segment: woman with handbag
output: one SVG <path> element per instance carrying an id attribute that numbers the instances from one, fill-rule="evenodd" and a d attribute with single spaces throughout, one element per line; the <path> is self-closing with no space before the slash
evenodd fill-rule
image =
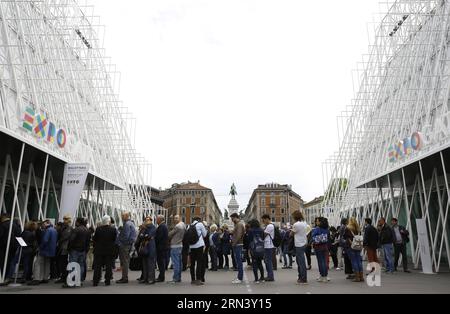
<path id="1" fill-rule="evenodd" d="M 348 254 L 350 258 L 352 264 L 352 268 L 355 275 L 355 278 L 351 281 L 356 282 L 363 282 L 364 280 L 362 260 L 361 252 L 363 248 L 363 243 L 362 238 L 360 234 L 361 230 L 355 218 L 351 218 L 348 225 L 344 236 L 348 243 L 349 248 L 348 250 Z"/>
<path id="2" fill-rule="evenodd" d="M 145 219 L 144 227 L 143 231 L 139 235 L 139 240 L 140 242 L 138 254 L 143 258 L 142 263 L 143 270 L 142 279 L 139 283 L 146 284 L 155 284 L 156 280 L 155 275 L 156 253 L 156 246 L 155 242 L 156 228 L 153 223 L 153 220 L 150 216 Z"/>

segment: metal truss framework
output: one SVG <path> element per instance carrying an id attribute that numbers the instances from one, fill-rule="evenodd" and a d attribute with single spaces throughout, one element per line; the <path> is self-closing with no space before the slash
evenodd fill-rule
<path id="1" fill-rule="evenodd" d="M 136 123 L 118 97 L 120 75 L 109 58 L 105 57 L 102 39 L 104 29 L 92 6 L 86 5 L 80 6 L 76 0 L 0 0 L 0 132 L 3 130 L 18 139 L 30 143 L 64 162 L 89 163 L 94 180 L 87 183 L 80 202 L 79 214 L 89 218 L 90 224 L 95 225 L 105 213 L 113 214 L 120 220 L 119 210 L 130 210 L 137 225 L 141 223 L 144 216 L 164 213 L 164 209 L 153 207 L 149 187 L 151 165 L 134 149 Z M 19 219 L 22 226 L 27 222 L 27 198 L 31 185 L 38 191 L 39 219 L 46 218 L 48 195 L 53 188 L 56 196 L 62 182 L 54 182 L 51 171 L 46 171 L 42 174 L 34 174 L 34 165 L 23 165 L 21 157 L 19 168 L 13 170 L 11 159 L 19 160 L 19 156 L 8 156 L 4 164 L 5 173 L 0 182 L 4 186 L 13 179 L 15 198 L 12 208 L 7 208 L 2 196 L 0 200 L 0 211 L 12 213 L 13 218 Z M 26 132 L 22 127 L 23 114 L 28 107 L 41 114 L 67 132 L 67 145 L 63 150 L 53 143 L 37 138 L 33 132 Z M 96 177 L 106 182 L 104 188 L 97 188 Z M 28 171 L 28 178 L 23 177 L 22 171 Z M 21 154 L 28 153 L 25 144 Z"/>
<path id="2" fill-rule="evenodd" d="M 442 168 L 436 167 L 431 182 L 417 180 L 413 186 L 392 186 L 389 180 L 389 174 L 424 158 L 432 154 L 439 153 L 450 146 L 450 2 L 446 0 L 399 0 L 381 3 L 385 6 L 382 22 L 374 29 L 374 41 L 369 47 L 369 54 L 364 56 L 361 68 L 357 70 L 357 84 L 356 98 L 338 119 L 338 135 L 341 142 L 339 151 L 323 163 L 324 198 L 323 209 L 328 211 L 333 224 L 338 224 L 341 217 L 356 215 L 361 223 L 365 217 L 378 218 L 382 216 L 392 217 L 404 213 L 412 232 L 416 228 L 412 218 L 427 218 L 435 267 L 438 271 L 445 243 L 447 262 L 450 258 L 447 235 L 449 196 L 448 174 L 442 159 Z M 388 153 L 393 145 L 411 136 L 416 131 L 422 135 L 423 146 L 420 150 L 400 156 L 396 159 L 389 158 Z M 431 209 L 429 203 L 429 193 L 438 193 L 440 203 Z M 439 214 L 437 228 L 427 215 L 437 210 Z M 417 266 L 418 256 L 416 243 L 411 243 L 412 256 Z M 412 203 L 420 208 L 418 213 L 411 214 Z M 423 178 L 422 169 L 417 169 L 417 176 Z M 377 188 L 369 188 L 368 183 L 377 183 Z M 381 181 L 389 183 L 378 186 Z M 418 195 L 419 201 L 412 195 Z"/>

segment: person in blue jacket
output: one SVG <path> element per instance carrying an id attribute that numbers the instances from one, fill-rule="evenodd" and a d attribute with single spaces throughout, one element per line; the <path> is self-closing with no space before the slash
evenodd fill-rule
<path id="1" fill-rule="evenodd" d="M 257 237 L 260 239 L 263 250 L 264 248 L 264 230 L 262 229 L 258 220 L 254 219 L 249 222 L 249 226 L 250 228 L 247 233 L 249 245 L 249 249 L 252 260 L 252 267 L 254 275 L 255 281 L 253 281 L 257 284 L 264 282 L 264 269 L 263 265 L 264 253 L 259 256 L 254 252 L 252 250 L 253 245 L 252 244 Z M 259 271 L 262 276 L 258 277 L 258 271 Z"/>
<path id="2" fill-rule="evenodd" d="M 156 245 L 155 240 L 156 232 L 156 228 L 151 217 L 147 217 L 145 220 L 144 227 L 145 229 L 139 234 L 138 243 L 139 250 L 139 254 L 143 259 L 143 268 L 142 281 L 139 283 L 146 284 L 155 284 L 156 280 L 155 275 L 156 253 Z"/>
<path id="3" fill-rule="evenodd" d="M 29 285 L 38 285 L 42 283 L 48 283 L 50 275 L 50 269 L 51 259 L 56 256 L 57 240 L 58 236 L 56 230 L 49 220 L 47 220 L 42 223 L 41 230 L 41 239 L 39 247 L 39 252 L 37 258 L 36 265 L 34 271 L 34 279 Z"/>
<path id="4" fill-rule="evenodd" d="M 317 280 L 318 282 L 327 283 L 328 281 L 328 266 L 327 261 L 329 258 L 329 240 L 330 236 L 328 220 L 322 217 L 318 219 L 318 224 L 316 228 L 312 232 L 312 238 L 313 244 L 317 259 L 319 268 L 320 276 Z"/>
<path id="5" fill-rule="evenodd" d="M 222 253 L 224 257 L 224 263 L 225 261 L 224 269 L 227 270 L 229 269 L 229 256 L 231 253 L 231 236 L 228 229 L 228 225 L 225 224 L 223 227 L 223 233 L 221 243 L 222 241 Z"/>

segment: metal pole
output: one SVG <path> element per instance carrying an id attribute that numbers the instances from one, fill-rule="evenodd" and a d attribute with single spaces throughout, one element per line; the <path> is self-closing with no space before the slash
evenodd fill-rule
<path id="1" fill-rule="evenodd" d="M 5 278 L 8 260 L 9 250 L 11 242 L 11 238 L 12 230 L 14 219 L 16 205 L 17 197 L 17 192 L 19 185 L 20 178 L 23 160 L 23 157 L 25 149 L 25 143 L 22 143 L 21 155 L 20 156 L 19 166 L 17 174 L 17 179 L 15 183 L 16 183 L 14 189 L 15 189 L 13 205 L 11 216 L 8 235 L 7 245 L 5 253 L 5 259 L 3 267 L 2 278 L 0 278 L 2 284 L 4 282 Z"/>

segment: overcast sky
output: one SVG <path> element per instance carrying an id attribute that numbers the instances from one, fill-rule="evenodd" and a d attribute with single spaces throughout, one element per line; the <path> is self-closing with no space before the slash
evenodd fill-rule
<path id="1" fill-rule="evenodd" d="M 378 0 L 331 0 L 311 1 L 289 0 L 113 0 L 90 0 L 106 29 L 105 49 L 122 74 L 121 98 L 138 119 L 137 147 L 153 165 L 152 186 L 167 188 L 173 183 L 200 180 L 203 185 L 213 189 L 221 209 L 227 206 L 230 185 L 235 182 L 239 195 L 239 203 L 244 209 L 256 185 L 270 182 L 287 183 L 307 201 L 323 194 L 322 171 L 321 163 L 337 149 L 336 117 L 353 99 L 352 71 L 368 49 L 367 23 L 373 21 L 373 16 L 378 10 Z"/>

